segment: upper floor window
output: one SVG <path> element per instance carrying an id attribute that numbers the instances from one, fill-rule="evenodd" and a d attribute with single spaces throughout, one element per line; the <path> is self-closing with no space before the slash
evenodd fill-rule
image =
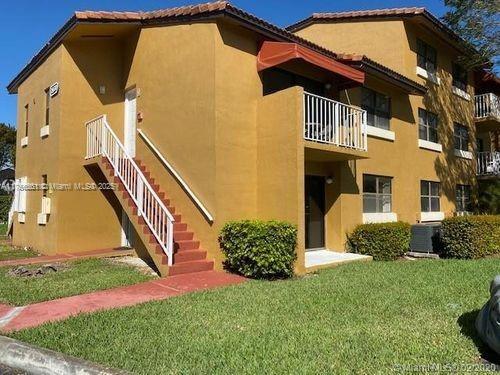
<path id="1" fill-rule="evenodd" d="M 363 213 L 388 213 L 392 212 L 392 178 L 372 175 L 363 175 Z"/>
<path id="2" fill-rule="evenodd" d="M 440 212 L 440 183 L 436 182 L 421 180 L 421 212 Z"/>
<path id="3" fill-rule="evenodd" d="M 431 142 L 438 143 L 438 118 L 436 114 L 427 111 L 421 108 L 420 107 L 418 111 L 419 115 L 419 139 L 424 140 Z"/>
<path id="4" fill-rule="evenodd" d="M 50 89 L 48 88 L 46 89 L 45 90 L 45 125 L 49 125 L 50 121 Z"/>
<path id="5" fill-rule="evenodd" d="M 456 211 L 459 212 L 471 212 L 472 210 L 471 191 L 471 186 L 469 185 L 457 185 L 456 188 Z"/>
<path id="6" fill-rule="evenodd" d="M 363 87 L 362 92 L 362 108 L 367 111 L 367 123 L 368 125 L 384 129 L 389 130 L 390 126 L 390 98 L 384 95 L 372 90 Z"/>
<path id="7" fill-rule="evenodd" d="M 26 104 L 24 108 L 24 117 L 25 133 L 25 137 L 28 137 L 29 129 L 29 104 Z"/>
<path id="8" fill-rule="evenodd" d="M 460 65 L 456 63 L 454 63 L 452 69 L 452 85 L 455 87 L 464 91 L 467 91 L 467 81 L 468 75 L 466 70 Z"/>
<path id="9" fill-rule="evenodd" d="M 417 65 L 421 68 L 429 72 L 435 72 L 437 68 L 437 53 L 435 49 L 419 39 L 417 41 Z"/>
<path id="10" fill-rule="evenodd" d="M 464 151 L 468 151 L 469 147 L 469 132 L 467 127 L 463 125 L 456 123 L 454 123 L 454 135 L 455 149 Z"/>

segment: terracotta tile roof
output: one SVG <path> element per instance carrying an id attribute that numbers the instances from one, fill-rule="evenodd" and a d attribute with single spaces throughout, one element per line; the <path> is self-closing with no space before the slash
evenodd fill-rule
<path id="1" fill-rule="evenodd" d="M 406 8 L 397 8 L 381 9 L 367 10 L 355 11 L 337 12 L 317 13 L 313 13 L 312 18 L 323 19 L 339 19 L 346 18 L 369 17 L 399 16 L 412 15 L 422 14 L 425 12 L 425 8 L 421 7 L 408 7 Z"/>
<path id="2" fill-rule="evenodd" d="M 285 29 L 281 28 L 242 10 L 232 5 L 227 1 L 216 1 L 208 3 L 151 11 L 124 12 L 108 11 L 77 11 L 50 40 L 31 60 L 7 87 L 9 93 L 16 93 L 18 87 L 45 59 L 63 40 L 66 35 L 79 23 L 108 23 L 136 23 L 140 25 L 161 24 L 173 22 L 181 22 L 220 16 L 229 17 L 260 33 L 273 40 L 292 42 L 305 46 L 334 59 L 339 59 L 339 55 L 327 49 L 300 37 Z M 373 67 L 383 73 L 389 75 L 395 80 L 417 92 L 421 93 L 425 92 L 425 88 L 414 81 L 379 64 L 374 63 Z M 364 58 L 366 64 L 369 59 L 364 57 L 358 58 L 357 62 Z M 342 55 L 343 61 L 349 61 L 346 55 Z M 349 60 L 356 61 L 354 58 Z"/>
<path id="3" fill-rule="evenodd" d="M 337 20 L 345 20 L 346 23 L 350 20 L 366 18 L 403 18 L 422 17 L 450 39 L 454 42 L 455 46 L 467 54 L 475 54 L 476 52 L 472 46 L 468 44 L 463 39 L 431 13 L 425 7 L 406 7 L 402 8 L 394 8 L 367 10 L 340 12 L 332 12 L 314 13 L 310 16 L 286 27 L 286 31 L 296 32 L 315 23 L 321 23 L 334 22 Z"/>

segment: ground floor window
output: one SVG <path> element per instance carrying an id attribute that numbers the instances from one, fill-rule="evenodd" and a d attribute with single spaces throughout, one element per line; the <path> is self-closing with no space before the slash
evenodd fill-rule
<path id="1" fill-rule="evenodd" d="M 469 185 L 457 185 L 456 190 L 456 211 L 459 212 L 469 212 L 472 210 L 471 203 L 471 186 Z"/>
<path id="2" fill-rule="evenodd" d="M 424 181 L 424 179 L 421 183 L 421 212 L 440 212 L 440 182 Z"/>
<path id="3" fill-rule="evenodd" d="M 390 177 L 371 175 L 363 175 L 363 213 L 388 213 L 392 212 L 392 178 Z"/>

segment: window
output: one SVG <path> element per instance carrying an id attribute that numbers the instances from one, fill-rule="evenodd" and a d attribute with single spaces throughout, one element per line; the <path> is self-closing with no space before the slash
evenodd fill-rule
<path id="1" fill-rule="evenodd" d="M 460 124 L 456 123 L 454 123 L 454 133 L 455 145 L 455 149 L 464 151 L 468 151 L 469 147 L 469 135 L 468 128 Z"/>
<path id="2" fill-rule="evenodd" d="M 428 181 L 421 181 L 421 212 L 440 212 L 440 183 L 436 182 Z"/>
<path id="3" fill-rule="evenodd" d="M 392 178 L 372 175 L 363 175 L 363 213 L 388 213 L 392 212 Z"/>
<path id="4" fill-rule="evenodd" d="M 417 40 L 417 66 L 429 72 L 434 73 L 437 68 L 437 55 L 436 50 L 421 40 Z"/>
<path id="5" fill-rule="evenodd" d="M 48 87 L 45 91 L 45 125 L 48 126 L 50 121 L 50 90 Z"/>
<path id="6" fill-rule="evenodd" d="M 464 91 L 467 91 L 467 81 L 468 76 L 467 72 L 463 67 L 458 64 L 454 63 L 452 69 L 452 85 L 455 87 Z"/>
<path id="7" fill-rule="evenodd" d="M 430 142 L 439 143 L 438 136 L 438 129 L 437 131 L 438 123 L 438 117 L 433 113 L 427 111 L 419 107 L 419 139 L 425 140 Z"/>
<path id="8" fill-rule="evenodd" d="M 384 95 L 369 89 L 363 88 L 362 95 L 362 108 L 367 111 L 367 123 L 368 125 L 384 129 L 389 130 L 390 126 L 390 98 Z"/>
<path id="9" fill-rule="evenodd" d="M 29 127 L 29 106 L 27 103 L 24 108 L 25 127 L 25 137 L 28 137 Z"/>
<path id="10" fill-rule="evenodd" d="M 42 195 L 43 197 L 47 197 L 48 188 L 48 184 L 47 175 L 42 175 Z"/>
<path id="11" fill-rule="evenodd" d="M 472 210 L 471 197 L 471 186 L 469 185 L 457 185 L 456 188 L 456 211 L 459 212 L 471 212 Z"/>

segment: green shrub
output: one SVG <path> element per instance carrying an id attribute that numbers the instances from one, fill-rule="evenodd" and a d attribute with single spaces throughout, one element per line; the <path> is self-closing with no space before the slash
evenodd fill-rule
<path id="1" fill-rule="evenodd" d="M 409 223 L 399 222 L 392 223 L 363 224 L 356 227 L 352 233 L 348 237 L 347 243 L 349 250 L 355 253 L 373 256 L 373 260 L 394 260 L 402 256 L 408 251 L 411 237 L 411 231 Z"/>
<path id="2" fill-rule="evenodd" d="M 8 213 L 10 209 L 13 197 L 10 195 L 0 195 L 0 222 L 7 222 L 8 218 Z"/>
<path id="3" fill-rule="evenodd" d="M 452 258 L 467 259 L 479 258 L 489 255 L 500 254 L 500 215 L 483 215 L 481 216 L 467 216 L 450 218 L 443 220 L 442 224 L 441 237 L 443 256 Z"/>
<path id="4" fill-rule="evenodd" d="M 225 266 L 230 270 L 247 277 L 270 279 L 290 277 L 293 275 L 293 268 L 296 257 L 297 229 L 292 225 L 286 222 L 270 221 L 269 222 L 244 220 L 244 221 L 229 222 L 222 229 L 219 238 L 220 247 L 226 257 Z"/>

